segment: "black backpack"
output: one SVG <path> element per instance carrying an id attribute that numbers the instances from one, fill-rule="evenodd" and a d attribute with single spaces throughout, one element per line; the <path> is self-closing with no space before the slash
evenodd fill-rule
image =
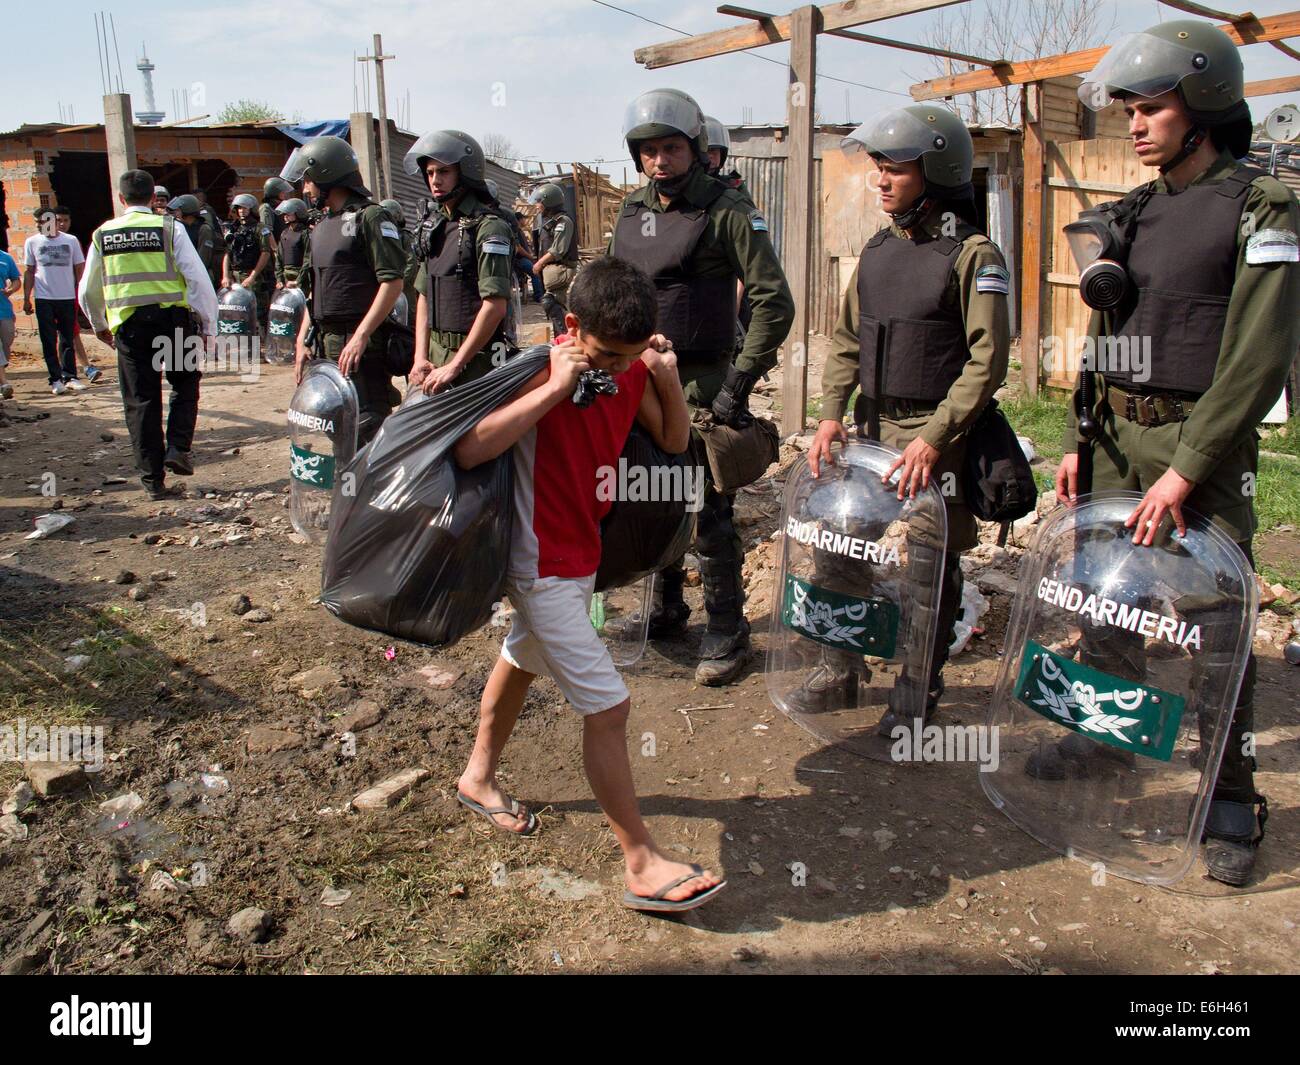
<path id="1" fill-rule="evenodd" d="M 1014 521 L 1035 510 L 1038 494 L 1036 483 L 1018 438 L 995 400 L 990 400 L 969 430 L 962 486 L 968 507 L 981 520 L 1001 523 Z"/>

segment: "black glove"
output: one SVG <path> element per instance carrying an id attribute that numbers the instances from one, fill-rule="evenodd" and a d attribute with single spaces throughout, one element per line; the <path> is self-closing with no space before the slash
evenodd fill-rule
<path id="1" fill-rule="evenodd" d="M 716 422 L 738 429 L 745 427 L 752 418 L 747 408 L 748 398 L 757 380 L 755 375 L 740 370 L 733 365 L 730 369 L 722 387 L 712 405 L 712 414 Z"/>

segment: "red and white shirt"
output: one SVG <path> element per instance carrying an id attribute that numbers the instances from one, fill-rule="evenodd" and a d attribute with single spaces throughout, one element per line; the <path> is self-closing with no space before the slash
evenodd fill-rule
<path id="1" fill-rule="evenodd" d="M 615 378 L 619 389 L 617 396 L 598 395 L 591 405 L 581 409 L 566 399 L 547 412 L 513 447 L 515 513 L 509 575 L 517 578 L 586 577 L 596 572 L 601 556 L 600 523 L 613 504 L 597 498 L 598 471 L 603 467 L 616 468 L 648 382 L 648 367 L 639 360 Z"/>

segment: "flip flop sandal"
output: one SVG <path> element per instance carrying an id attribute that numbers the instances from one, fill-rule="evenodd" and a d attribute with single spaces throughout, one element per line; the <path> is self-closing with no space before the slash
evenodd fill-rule
<path id="1" fill-rule="evenodd" d="M 704 870 L 698 864 L 692 864 L 690 873 L 676 879 L 659 889 L 653 896 L 647 897 L 638 895 L 629 890 L 624 891 L 623 904 L 630 909 L 647 912 L 682 912 L 696 908 L 716 896 L 728 884 L 725 880 L 706 890 L 682 900 L 668 900 L 664 898 L 666 894 L 682 884 L 703 874 Z"/>
<path id="2" fill-rule="evenodd" d="M 496 821 L 494 815 L 506 814 L 519 817 L 520 803 L 515 799 L 510 799 L 510 807 L 487 808 L 462 794 L 458 793 L 457 797 L 459 802 L 475 813 L 483 817 L 497 829 L 508 834 L 516 836 L 530 836 L 536 831 L 538 824 L 535 816 L 530 810 L 527 825 L 522 831 L 516 831 L 505 826 Z"/>

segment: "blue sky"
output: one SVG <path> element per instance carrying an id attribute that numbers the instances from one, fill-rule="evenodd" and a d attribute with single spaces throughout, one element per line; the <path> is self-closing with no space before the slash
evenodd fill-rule
<path id="1" fill-rule="evenodd" d="M 468 2 L 380 0 L 351 5 L 340 0 L 219 0 L 210 5 L 175 10 L 152 3 L 117 3 L 113 8 L 124 82 L 137 110 L 144 107 L 140 75 L 133 69 L 143 41 L 155 66 L 154 81 L 158 108 L 171 112 L 173 89 L 191 93 L 191 113 L 218 112 L 225 102 L 243 97 L 259 99 L 306 119 L 346 116 L 353 108 L 353 54 L 369 51 L 371 33 L 383 33 L 385 52 L 397 55 L 386 67 L 391 114 L 410 92 L 412 129 L 460 128 L 478 136 L 490 131 L 508 136 L 521 156 L 550 160 L 612 160 L 604 169 L 620 177 L 625 155 L 619 134 L 624 105 L 638 91 L 670 84 L 694 95 L 705 111 L 729 123 L 740 122 L 747 107 L 754 121 L 784 121 L 785 68 L 753 57 L 757 54 L 785 62 L 786 44 L 648 72 L 633 61 L 633 49 L 674 38 L 673 32 L 586 0 L 472 0 Z M 11 129 L 25 121 L 58 121 L 60 103 L 80 121 L 102 120 L 93 14 L 108 2 L 61 4 L 57 45 L 46 49 L 34 32 L 31 48 L 6 48 L 0 129 Z M 872 112 L 903 101 L 910 83 L 935 75 L 926 57 L 823 36 L 819 44 L 819 71 L 859 85 L 819 79 L 819 113 L 827 121 L 862 120 Z M 691 33 L 734 26 L 739 20 L 716 14 L 716 3 L 610 0 L 622 7 Z M 1148 0 L 1118 4 L 1096 0 L 1123 32 L 1182 15 Z M 1300 64 L 1267 45 L 1243 48 L 1248 81 L 1300 72 Z M 919 41 L 936 14 L 928 12 L 860 27 L 863 32 Z M 1254 0 L 1246 5 L 1260 16 L 1294 7 L 1292 0 Z M 1251 100 L 1257 119 L 1288 98 L 1265 97 Z M 788 1 L 759 9 L 788 10 Z"/>

